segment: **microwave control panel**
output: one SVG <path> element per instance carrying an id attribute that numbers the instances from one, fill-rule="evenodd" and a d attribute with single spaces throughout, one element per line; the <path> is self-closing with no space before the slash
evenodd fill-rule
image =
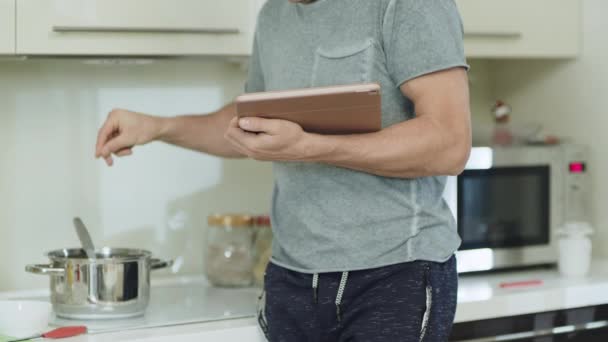
<path id="1" fill-rule="evenodd" d="M 588 183 L 588 148 L 574 145 L 565 147 L 563 171 L 565 175 L 563 178 L 565 182 L 564 186 L 565 196 L 565 217 L 566 221 L 588 221 L 588 201 L 590 189 Z"/>

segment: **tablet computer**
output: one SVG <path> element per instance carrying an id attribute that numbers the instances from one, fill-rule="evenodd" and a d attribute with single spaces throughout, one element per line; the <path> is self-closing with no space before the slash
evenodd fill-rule
<path id="1" fill-rule="evenodd" d="M 323 134 L 351 134 L 375 132 L 381 130 L 381 102 L 380 85 L 375 83 L 359 84 L 265 92 L 244 94 L 236 98 L 236 109 L 238 117 L 257 117 L 288 120 L 299 124 L 307 132 Z"/>

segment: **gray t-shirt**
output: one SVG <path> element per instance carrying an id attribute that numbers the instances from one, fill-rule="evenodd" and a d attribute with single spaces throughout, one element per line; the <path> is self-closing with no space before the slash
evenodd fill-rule
<path id="1" fill-rule="evenodd" d="M 454 0 L 319 0 L 311 4 L 294 4 L 286 0 L 268 0 L 259 16 L 246 91 L 254 92 L 367 82 L 378 82 L 382 88 L 382 124 L 386 127 L 415 117 L 414 106 L 399 90 L 401 84 L 418 76 L 453 67 L 467 67 L 463 49 L 462 23 Z M 416 260 L 444 262 L 456 251 L 460 244 L 453 216 L 442 198 L 446 177 L 428 177 L 413 179 L 388 178 L 324 164 L 293 162 L 274 162 L 274 187 L 271 218 L 274 231 L 273 262 L 289 269 L 306 273 L 348 271 L 372 268 Z M 405 136 L 398 143 L 408 145 L 412 137 Z"/>

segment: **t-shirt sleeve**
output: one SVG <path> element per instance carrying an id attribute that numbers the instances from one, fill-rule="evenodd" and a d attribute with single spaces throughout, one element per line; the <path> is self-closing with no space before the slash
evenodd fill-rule
<path id="1" fill-rule="evenodd" d="M 383 38 L 388 70 L 395 83 L 399 86 L 405 82 L 417 77 L 430 73 L 455 67 L 462 67 L 468 69 L 464 51 L 462 21 L 454 0 L 392 0 L 389 4 L 386 11 L 383 26 Z"/>
<path id="2" fill-rule="evenodd" d="M 258 35 L 257 31 L 254 38 L 253 49 L 252 54 L 249 61 L 248 70 L 248 76 L 247 80 L 245 84 L 245 92 L 248 93 L 257 92 L 261 92 L 265 91 L 265 85 L 262 67 L 260 59 L 260 51 Z"/>

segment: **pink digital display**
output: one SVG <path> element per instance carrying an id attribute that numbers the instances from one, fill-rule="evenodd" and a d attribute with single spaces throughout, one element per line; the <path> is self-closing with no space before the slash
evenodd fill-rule
<path id="1" fill-rule="evenodd" d="M 569 165 L 569 169 L 570 173 L 581 173 L 585 172 L 585 163 L 581 162 L 571 162 Z"/>

